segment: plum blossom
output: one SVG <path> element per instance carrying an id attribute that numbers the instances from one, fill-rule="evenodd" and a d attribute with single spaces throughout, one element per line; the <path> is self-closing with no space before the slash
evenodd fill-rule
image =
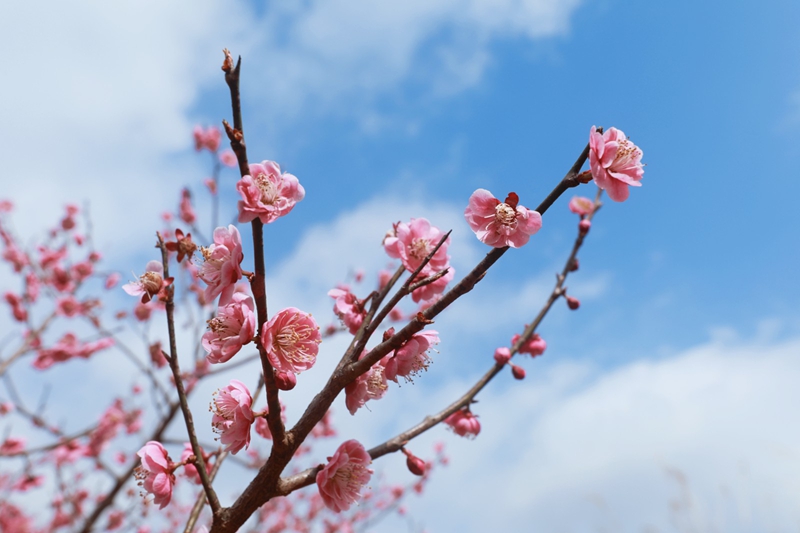
<path id="1" fill-rule="evenodd" d="M 570 211 L 581 216 L 582 217 L 591 214 L 594 210 L 594 202 L 590 198 L 578 196 L 574 196 L 570 201 L 568 205 Z"/>
<path id="2" fill-rule="evenodd" d="M 201 484 L 201 479 L 197 468 L 193 462 L 186 462 L 188 458 L 194 455 L 191 443 L 187 442 L 184 445 L 184 449 L 181 455 L 180 462 L 184 463 L 184 475 L 197 485 Z M 207 454 L 201 447 L 202 460 L 207 473 L 209 470 L 208 462 L 212 454 Z"/>
<path id="3" fill-rule="evenodd" d="M 215 392 L 212 407 L 213 414 L 212 421 L 213 430 L 220 435 L 220 440 L 232 454 L 236 454 L 243 448 L 249 447 L 251 426 L 255 418 L 251 408 L 253 400 L 249 390 L 242 382 L 233 379 L 228 386 Z"/>
<path id="4" fill-rule="evenodd" d="M 208 285 L 204 293 L 205 302 L 210 302 L 219 295 L 220 296 L 219 305 L 225 305 L 230 301 L 235 289 L 235 284 L 242 276 L 241 264 L 243 257 L 241 239 L 238 229 L 230 224 L 228 228 L 220 227 L 216 228 L 213 235 L 214 243 L 210 246 L 200 248 L 205 261 L 197 274 Z"/>
<path id="5" fill-rule="evenodd" d="M 361 301 L 351 292 L 342 288 L 333 288 L 328 293 L 329 296 L 335 299 L 334 312 L 340 319 L 348 329 L 351 334 L 356 334 L 358 330 L 361 326 L 366 315 L 366 309 Z"/>
<path id="6" fill-rule="evenodd" d="M 174 467 L 165 448 L 161 443 L 154 441 L 149 441 L 136 453 L 141 459 L 141 465 L 135 469 L 135 476 L 139 484 L 145 491 L 154 495 L 154 502 L 161 509 L 167 506 L 170 502 L 175 481 Z"/>
<path id="7" fill-rule="evenodd" d="M 541 338 L 539 334 L 534 333 L 528 340 L 519 347 L 518 352 L 521 353 L 525 353 L 535 357 L 543 354 L 547 347 L 547 344 L 545 340 Z M 511 346 L 515 345 L 521 337 L 519 334 L 515 334 L 511 340 Z"/>
<path id="8" fill-rule="evenodd" d="M 400 376 L 410 381 L 411 377 L 426 369 L 430 363 L 430 358 L 426 352 L 440 342 L 437 331 L 433 330 L 427 330 L 415 334 L 401 347 L 394 352 L 385 363 L 385 375 L 387 379 L 397 382 L 397 377 Z"/>
<path id="9" fill-rule="evenodd" d="M 138 281 L 127 283 L 122 287 L 125 292 L 132 296 L 142 296 L 141 302 L 145 304 L 151 300 L 154 296 L 165 297 L 163 290 L 172 283 L 173 278 L 163 279 L 163 267 L 161 261 L 153 260 L 147 263 L 146 270 L 144 274 L 140 276 Z"/>
<path id="10" fill-rule="evenodd" d="M 216 126 L 210 126 L 205 129 L 198 125 L 193 129 L 193 135 L 195 143 L 195 150 L 200 151 L 205 148 L 212 152 L 216 152 L 219 147 L 221 139 L 221 132 Z"/>
<path id="11" fill-rule="evenodd" d="M 104 287 L 107 289 L 111 289 L 116 286 L 119 281 L 121 277 L 119 273 L 113 272 L 107 276 L 104 283 Z"/>
<path id="12" fill-rule="evenodd" d="M 228 149 L 224 151 L 219 154 L 219 161 L 224 165 L 228 167 L 236 167 L 238 163 L 237 157 L 233 151 Z"/>
<path id="13" fill-rule="evenodd" d="M 479 434 L 481 427 L 479 422 L 475 416 L 467 409 L 463 409 L 458 411 L 457 411 L 445 419 L 444 421 L 454 433 L 460 436 L 465 437 L 473 438 Z"/>
<path id="14" fill-rule="evenodd" d="M 606 191 L 611 199 L 618 202 L 626 200 L 629 195 L 629 186 L 640 187 L 644 170 L 641 161 L 643 154 L 642 150 L 628 140 L 622 131 L 612 127 L 600 134 L 594 125 L 590 131 L 590 150 L 589 157 L 592 176 L 597 186 Z"/>
<path id="15" fill-rule="evenodd" d="M 347 510 L 361 498 L 361 489 L 368 483 L 373 471 L 367 467 L 371 464 L 371 458 L 362 445 L 357 440 L 348 440 L 340 445 L 332 457 L 328 457 L 328 462 L 317 474 L 316 481 L 320 495 L 328 508 L 338 513 Z"/>
<path id="16" fill-rule="evenodd" d="M 209 331 L 202 336 L 202 345 L 208 353 L 207 358 L 208 362 L 214 364 L 225 362 L 229 360 L 246 344 L 252 341 L 256 330 L 255 305 L 252 298 L 242 293 L 237 292 L 232 295 L 231 302 L 224 306 L 219 307 L 216 317 L 208 321 Z"/>
<path id="17" fill-rule="evenodd" d="M 46 349 L 39 349 L 37 356 L 33 363 L 34 367 L 41 370 L 48 368 L 57 362 L 61 362 L 66 361 L 75 357 L 87 358 L 99 351 L 108 348 L 114 344 L 113 338 L 109 337 L 100 339 L 96 341 L 82 344 L 73 333 L 66 333 L 52 348 Z"/>
<path id="18" fill-rule="evenodd" d="M 414 302 L 418 303 L 421 301 L 430 301 L 438 295 L 443 293 L 446 287 L 454 278 L 455 274 L 455 269 L 451 266 L 447 266 L 448 270 L 444 275 L 432 282 L 422 286 L 412 291 L 411 295 Z M 426 277 L 429 277 L 426 275 L 421 275 L 414 281 L 416 282 L 420 281 Z M 430 275 L 429 270 L 426 274 Z M 428 271 L 425 268 L 423 272 Z"/>
<path id="19" fill-rule="evenodd" d="M 282 310 L 272 317 L 263 327 L 261 339 L 272 366 L 279 372 L 299 373 L 312 367 L 316 361 L 321 335 L 318 327 L 311 315 L 303 312 L 296 308 L 291 307 Z"/>
<path id="20" fill-rule="evenodd" d="M 243 199 L 238 202 L 239 217 L 238 222 L 249 222 L 257 218 L 264 224 L 268 224 L 289 213 L 297 203 L 304 198 L 305 192 L 298 180 L 294 175 L 287 173 L 281 173 L 279 165 L 272 161 L 264 161 L 259 164 L 251 164 L 249 168 L 250 174 L 244 176 L 237 182 L 236 187 Z"/>
<path id="21" fill-rule="evenodd" d="M 415 271 L 434 248 L 445 234 L 439 228 L 432 226 L 426 218 L 412 219 L 408 224 L 401 222 L 394 225 L 393 232 L 388 233 L 383 243 L 385 251 L 389 256 L 400 260 L 409 272 Z M 430 267 L 430 274 L 443 270 L 448 267 L 449 261 L 447 250 L 450 243 L 449 237 L 436 252 L 426 267 Z"/>
<path id="22" fill-rule="evenodd" d="M 28 313 L 26 309 L 23 305 L 23 301 L 21 297 L 11 292 L 7 292 L 4 296 L 6 302 L 10 305 L 12 310 L 12 314 L 17 321 L 21 322 L 25 322 L 28 317 Z"/>
<path id="23" fill-rule="evenodd" d="M 519 200 L 517 193 L 509 193 L 504 203 L 495 197 L 488 190 L 478 189 L 471 196 L 464 214 L 469 225 L 481 242 L 497 248 L 506 247 L 518 248 L 527 243 L 532 235 L 539 231 L 542 225 L 541 214 L 518 204 Z"/>
<path id="24" fill-rule="evenodd" d="M 193 224 L 196 220 L 196 214 L 191 203 L 191 194 L 188 188 L 183 188 L 179 209 L 179 215 L 181 220 L 188 224 Z"/>
<path id="25" fill-rule="evenodd" d="M 15 455 L 21 453 L 25 450 L 26 441 L 23 438 L 9 437 L 0 444 L 0 456 L 6 456 Z"/>
<path id="26" fill-rule="evenodd" d="M 192 240 L 191 232 L 184 236 L 183 231 L 179 228 L 175 230 L 175 235 L 176 241 L 165 242 L 165 245 L 168 250 L 172 252 L 177 252 L 177 261 L 181 263 L 186 256 L 190 262 L 194 253 L 198 247 Z"/>
<path id="27" fill-rule="evenodd" d="M 346 406 L 351 414 L 354 415 L 358 409 L 364 406 L 367 401 L 380 399 L 386 394 L 388 387 L 384 366 L 390 356 L 387 356 L 377 362 L 366 372 L 358 376 L 355 381 L 348 384 L 345 388 L 345 400 Z M 359 359 L 363 358 L 366 353 L 366 349 L 361 355 Z"/>

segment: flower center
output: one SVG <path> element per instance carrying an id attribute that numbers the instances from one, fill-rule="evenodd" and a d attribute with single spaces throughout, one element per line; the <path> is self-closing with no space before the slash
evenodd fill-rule
<path id="1" fill-rule="evenodd" d="M 275 348 L 285 354 L 286 357 L 297 362 L 305 362 L 315 358 L 305 350 L 304 344 L 307 343 L 312 332 L 310 328 L 306 327 L 299 327 L 288 326 L 281 329 L 279 333 L 275 336 L 274 344 Z"/>
<path id="2" fill-rule="evenodd" d="M 410 255 L 414 258 L 418 260 L 423 260 L 430 252 L 430 242 L 426 239 L 417 238 L 419 239 L 413 239 L 411 244 L 409 248 Z"/>
<path id="3" fill-rule="evenodd" d="M 511 206 L 506 203 L 499 203 L 495 208 L 495 216 L 497 221 L 503 225 L 510 226 L 514 224 L 516 220 L 516 212 Z"/>
<path id="4" fill-rule="evenodd" d="M 348 492 L 358 493 L 362 484 L 360 481 L 366 471 L 366 467 L 363 465 L 354 463 L 350 463 L 338 469 L 333 477 L 336 479 L 338 485 L 345 487 Z M 349 495 L 352 499 L 352 494 Z"/>
<path id="5" fill-rule="evenodd" d="M 626 138 L 618 142 L 618 147 L 614 162 L 616 163 L 623 164 L 627 164 L 635 161 L 640 150 Z"/>
<path id="6" fill-rule="evenodd" d="M 140 278 L 140 282 L 142 287 L 148 294 L 152 295 L 158 293 L 161 289 L 163 279 L 159 273 L 147 271 Z"/>
<path id="7" fill-rule="evenodd" d="M 227 322 L 223 319 L 219 317 L 216 317 L 211 319 L 207 322 L 209 329 L 213 332 L 217 334 L 227 333 L 229 329 Z"/>
<path id="8" fill-rule="evenodd" d="M 255 182 L 261 192 L 261 202 L 265 204 L 272 205 L 275 203 L 279 196 L 279 189 L 273 181 L 269 179 L 267 175 L 262 173 L 255 177 Z M 282 177 L 277 178 L 282 180 Z"/>

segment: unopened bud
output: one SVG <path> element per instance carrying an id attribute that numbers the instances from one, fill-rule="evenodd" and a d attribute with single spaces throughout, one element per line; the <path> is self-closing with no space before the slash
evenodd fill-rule
<path id="1" fill-rule="evenodd" d="M 395 331 L 394 327 L 389 327 L 383 334 L 383 340 L 384 342 L 389 339 L 394 335 Z"/>
<path id="2" fill-rule="evenodd" d="M 587 219 L 582 219 L 579 223 L 579 231 L 581 235 L 585 235 L 588 233 L 591 226 L 591 221 Z"/>
<path id="3" fill-rule="evenodd" d="M 426 465 L 425 461 L 414 455 L 408 451 L 404 447 L 403 452 L 407 458 L 406 463 L 409 470 L 412 474 L 419 476 L 423 476 L 426 469 Z"/>
<path id="4" fill-rule="evenodd" d="M 579 261 L 577 257 L 575 257 L 571 262 L 568 270 L 571 272 L 577 271 L 579 268 Z"/>
<path id="5" fill-rule="evenodd" d="M 516 365 L 511 364 L 512 374 L 513 375 L 515 379 L 520 380 L 524 379 L 526 375 L 525 369 L 521 367 Z"/>
<path id="6" fill-rule="evenodd" d="M 580 301 L 576 298 L 569 296 L 566 297 L 568 307 L 572 310 L 577 310 L 580 306 Z"/>
<path id="7" fill-rule="evenodd" d="M 291 372 L 280 372 L 275 375 L 276 382 L 279 389 L 288 391 L 293 389 L 296 385 L 297 381 L 295 374 Z"/>
<path id="8" fill-rule="evenodd" d="M 495 350 L 494 357 L 495 361 L 500 365 L 504 365 L 509 362 L 511 356 L 509 348 L 505 347 L 500 347 Z"/>

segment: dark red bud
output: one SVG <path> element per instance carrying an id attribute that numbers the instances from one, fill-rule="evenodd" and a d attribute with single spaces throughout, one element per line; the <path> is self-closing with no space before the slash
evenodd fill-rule
<path id="1" fill-rule="evenodd" d="M 383 340 L 384 342 L 393 336 L 396 330 L 392 327 L 388 328 L 383 334 Z"/>
<path id="2" fill-rule="evenodd" d="M 579 224 L 579 231 L 581 235 L 585 235 L 588 233 L 591 226 L 591 221 L 587 219 L 582 219 Z"/>
<path id="3" fill-rule="evenodd" d="M 276 383 L 279 389 L 287 391 L 292 389 L 296 386 L 297 380 L 295 374 L 290 372 L 280 372 L 275 375 Z"/>
<path id="4" fill-rule="evenodd" d="M 504 203 L 508 204 L 512 209 L 516 209 L 517 206 L 519 202 L 519 197 L 516 193 L 512 192 L 510 192 L 506 198 Z"/>
<path id="5" fill-rule="evenodd" d="M 511 364 L 512 374 L 513 375 L 515 379 L 520 380 L 524 379 L 526 375 L 526 374 L 525 370 L 521 367 L 513 364 Z"/>
<path id="6" fill-rule="evenodd" d="M 422 476 L 425 474 L 426 466 L 425 461 L 417 457 L 407 450 L 403 449 L 403 453 L 405 454 L 407 458 L 406 463 L 408 468 L 411 473 L 418 476 Z"/>
<path id="7" fill-rule="evenodd" d="M 580 306 L 580 301 L 576 298 L 569 296 L 566 297 L 568 307 L 572 310 L 577 310 Z"/>
<path id="8" fill-rule="evenodd" d="M 577 271 L 579 268 L 579 261 L 577 257 L 571 261 L 568 271 L 572 272 Z"/>

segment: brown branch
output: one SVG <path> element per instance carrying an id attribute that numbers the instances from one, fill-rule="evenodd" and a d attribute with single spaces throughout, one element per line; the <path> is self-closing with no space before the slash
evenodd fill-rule
<path id="1" fill-rule="evenodd" d="M 180 372 L 174 321 L 174 284 L 166 288 L 167 296 L 165 303 L 170 347 L 169 367 L 172 371 L 181 409 L 183 414 L 189 440 L 195 457 L 202 458 L 202 452 L 197 438 L 191 410 L 188 404 L 188 399 Z M 205 468 L 198 467 L 197 470 L 202 484 L 213 512 L 217 512 L 221 507 Z M 158 246 L 161 250 L 164 275 L 165 279 L 169 277 L 169 254 L 161 235 L 157 232 Z"/>
<path id="2" fill-rule="evenodd" d="M 184 533 L 191 533 L 204 506 L 206 501 L 206 496 L 205 491 L 201 491 L 198 495 L 184 529 Z M 227 451 L 221 451 L 218 456 L 213 467 L 209 475 L 209 479 L 213 482 L 225 458 L 229 456 Z M 201 468 L 198 464 L 197 469 Z"/>

